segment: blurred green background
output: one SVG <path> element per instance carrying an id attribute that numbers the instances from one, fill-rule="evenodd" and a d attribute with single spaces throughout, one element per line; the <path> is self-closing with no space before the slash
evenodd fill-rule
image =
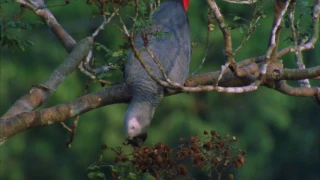
<path id="1" fill-rule="evenodd" d="M 158 108 L 149 131 L 148 144 L 154 144 L 158 142 L 168 143 L 172 145 L 176 144 L 180 137 L 188 137 L 195 134 L 200 134 L 205 130 L 213 129 L 222 134 L 228 133 L 239 138 L 237 146 L 247 151 L 246 161 L 243 167 L 235 172 L 236 179 L 246 180 L 253 179 L 268 180 L 272 179 L 309 180 L 320 180 L 320 134 L 319 107 L 311 98 L 295 97 L 287 96 L 268 88 L 262 87 L 255 92 L 244 94 L 224 94 L 213 92 L 207 92 L 192 94 L 181 94 L 165 98 Z M 116 104 L 93 110 L 81 116 L 77 132 L 71 149 L 66 148 L 65 144 L 69 137 L 69 133 L 58 124 L 28 130 L 13 137 L 0 147 L 0 180 L 41 179 L 87 179 L 86 168 L 97 159 L 101 153 L 100 145 L 104 143 L 112 147 L 120 146 L 125 138 L 122 127 L 122 122 L 127 104 Z M 34 46 L 27 47 L 25 51 L 14 49 L 1 48 L 0 81 L 1 89 L 0 93 L 1 103 L 0 113 L 2 116 L 15 101 L 30 90 L 31 84 L 38 84 L 43 82 L 53 70 L 68 55 L 57 39 L 44 24 L 39 24 L 32 30 L 11 31 L 17 34 L 19 38 L 33 41 Z M 77 41 L 91 34 L 99 24 L 100 20 L 91 18 L 99 13 L 94 6 L 88 6 L 82 1 L 76 0 L 65 6 L 56 6 L 65 2 L 48 0 L 47 5 L 62 25 Z M 205 52 L 207 17 L 207 8 L 206 1 L 193 0 L 190 5 L 188 13 L 190 19 L 192 40 L 195 45 L 192 51 L 191 73 L 198 67 Z M 260 21 L 260 26 L 236 57 L 238 61 L 265 53 L 272 19 L 272 4 L 268 2 L 262 6 L 267 17 Z M 58 87 L 57 92 L 40 108 L 45 108 L 80 97 L 88 79 L 84 75 L 77 71 L 70 76 Z M 213 44 L 213 48 L 209 51 L 208 58 L 200 72 L 217 71 L 224 62 L 223 53 L 223 39 L 216 23 L 216 28 L 211 34 L 210 40 Z M 115 51 L 123 43 L 122 34 L 117 27 L 117 23 L 114 19 L 99 36 L 96 41 L 104 44 L 109 48 Z M 251 19 L 251 6 L 227 4 L 219 1 L 222 13 L 226 15 L 227 22 L 234 25 L 233 16 Z M 318 42 L 315 49 L 304 53 L 306 67 L 314 66 L 320 63 L 320 43 Z M 19 5 L 15 3 L 3 3 L 2 8 L 2 15 L 10 19 L 19 12 Z M 42 21 L 31 12 L 24 10 L 23 21 L 35 23 Z M 235 48 L 240 43 L 244 35 L 238 27 L 232 31 Z M 295 67 L 294 57 L 292 53 L 282 58 L 286 67 Z M 288 42 L 284 40 L 290 35 L 290 31 L 285 29 L 281 39 L 280 48 L 287 46 Z M 89 86 L 89 93 L 101 89 L 98 82 Z M 307 25 L 310 21 L 310 16 L 304 16 L 301 21 Z M 108 155 L 109 160 L 112 164 L 112 155 Z M 72 124 L 72 118 L 65 123 Z M 198 174 L 197 179 L 204 178 Z M 313 85 L 319 85 L 313 81 Z"/>

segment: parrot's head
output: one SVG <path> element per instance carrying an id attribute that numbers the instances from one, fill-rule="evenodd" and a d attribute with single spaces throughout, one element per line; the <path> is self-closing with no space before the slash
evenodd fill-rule
<path id="1" fill-rule="evenodd" d="M 148 99 L 135 99 L 134 97 L 129 106 L 124 119 L 124 127 L 127 137 L 128 141 L 136 141 L 134 142 L 140 141 L 145 142 L 146 138 L 147 131 L 151 123 L 152 118 L 158 103 L 161 100 L 157 99 L 161 97 L 157 97 L 156 99 L 151 100 L 147 98 Z M 142 96 L 137 96 L 140 97 Z M 132 144 L 134 143 L 129 143 Z"/>
<path id="2" fill-rule="evenodd" d="M 124 120 L 125 130 L 129 139 L 133 139 L 133 138 L 146 133 L 151 121 L 152 117 L 149 117 L 143 115 L 145 115 L 149 113 L 147 112 L 143 112 L 142 114 L 143 116 L 130 116 L 130 112 L 128 111 Z"/>

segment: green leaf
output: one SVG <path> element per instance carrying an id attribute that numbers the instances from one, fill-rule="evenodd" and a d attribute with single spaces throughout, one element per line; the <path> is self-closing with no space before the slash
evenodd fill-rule
<path id="1" fill-rule="evenodd" d="M 111 55 L 114 57 L 119 57 L 123 55 L 123 50 L 119 50 L 115 52 Z"/>
<path id="2" fill-rule="evenodd" d="M 9 27 L 16 28 L 17 26 L 16 22 L 12 21 L 9 21 L 8 24 Z"/>
<path id="3" fill-rule="evenodd" d="M 126 179 L 131 180 L 136 180 L 137 179 L 137 175 L 134 173 L 129 173 L 126 178 Z"/>
<path id="4" fill-rule="evenodd" d="M 102 157 L 104 156 L 100 155 L 99 160 L 101 162 L 102 162 L 104 158 Z"/>
<path id="5" fill-rule="evenodd" d="M 97 172 L 96 175 L 96 177 L 103 178 L 104 180 L 105 176 L 102 172 Z"/>
<path id="6" fill-rule="evenodd" d="M 87 175 L 89 179 L 92 179 L 97 180 L 104 179 L 102 180 L 106 179 L 104 174 L 101 172 L 97 171 L 95 172 L 91 172 L 87 174 L 89 175 Z"/>
<path id="7" fill-rule="evenodd" d="M 98 165 L 92 165 L 88 167 L 88 170 L 93 170 L 100 169 Z"/>
<path id="8" fill-rule="evenodd" d="M 239 30 L 242 35 L 243 32 L 243 28 L 241 27 L 239 27 Z"/>
<path id="9" fill-rule="evenodd" d="M 112 166 L 110 165 L 112 172 L 117 173 L 118 172 L 118 168 L 114 166 Z"/>
<path id="10" fill-rule="evenodd" d="M 32 25 L 30 24 L 26 24 L 25 26 L 27 30 L 31 30 L 32 29 Z"/>
<path id="11" fill-rule="evenodd" d="M 23 51 L 25 51 L 25 47 L 24 47 L 23 43 L 19 42 L 17 44 L 19 48 Z"/>
<path id="12" fill-rule="evenodd" d="M 241 19 L 239 16 L 234 16 L 233 21 L 235 21 Z"/>
<path id="13" fill-rule="evenodd" d="M 89 172 L 91 173 L 88 173 L 88 178 L 91 179 L 95 179 L 95 174 L 97 173 L 93 172 Z"/>
<path id="14" fill-rule="evenodd" d="M 24 41 L 28 44 L 33 46 L 34 44 L 32 41 L 28 40 Z"/>

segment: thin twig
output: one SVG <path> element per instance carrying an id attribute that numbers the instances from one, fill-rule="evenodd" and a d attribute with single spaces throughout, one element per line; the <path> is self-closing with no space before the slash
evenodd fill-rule
<path id="1" fill-rule="evenodd" d="M 223 1 L 234 4 L 243 4 L 247 5 L 256 3 L 258 0 L 223 0 Z"/>
<path id="2" fill-rule="evenodd" d="M 235 66 L 235 62 L 234 55 L 232 51 L 232 39 L 231 35 L 230 28 L 226 26 L 224 18 L 219 8 L 214 0 L 207 0 L 207 4 L 208 3 L 210 8 L 212 9 L 214 16 L 216 19 L 218 23 L 218 25 L 220 29 L 223 34 L 225 42 L 225 47 L 224 49 L 225 53 L 226 61 L 225 65 L 221 67 L 221 73 L 220 77 L 222 77 L 222 75 L 225 72 L 226 68 L 223 68 L 230 65 L 233 66 Z M 216 84 L 217 85 L 220 80 L 219 78 Z M 235 67 L 234 69 L 236 69 Z"/>

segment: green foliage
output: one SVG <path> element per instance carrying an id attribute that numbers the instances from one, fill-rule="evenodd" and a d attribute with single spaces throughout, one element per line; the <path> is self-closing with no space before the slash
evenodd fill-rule
<path id="1" fill-rule="evenodd" d="M 291 12 L 295 12 L 297 18 L 293 19 L 293 24 L 291 24 L 290 15 L 288 14 L 285 16 L 284 21 L 284 27 L 288 29 L 289 29 L 293 28 L 291 27 L 292 25 L 295 29 L 296 37 L 297 35 L 296 39 L 298 43 L 302 41 L 304 41 L 310 38 L 313 34 L 313 18 L 312 20 L 313 12 L 313 7 L 311 3 L 312 2 L 304 1 L 301 2 L 297 2 L 298 4 L 294 10 L 293 8 Z M 290 33 L 282 38 L 285 41 L 294 42 L 294 39 Z"/>
<path id="2" fill-rule="evenodd" d="M 9 48 L 9 49 L 18 47 L 20 50 L 25 51 L 25 48 L 29 46 L 33 46 L 34 44 L 31 40 L 27 40 L 21 39 L 14 33 L 11 32 L 12 29 L 23 30 L 32 30 L 35 25 L 36 24 L 27 23 L 16 21 L 10 21 L 0 20 L 0 46 L 4 48 Z"/>

